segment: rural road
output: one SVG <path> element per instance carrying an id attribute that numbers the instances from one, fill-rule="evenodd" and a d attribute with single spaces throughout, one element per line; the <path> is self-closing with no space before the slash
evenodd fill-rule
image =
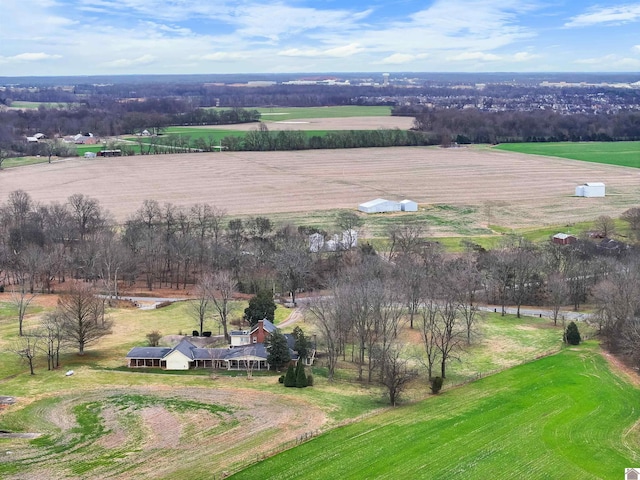
<path id="1" fill-rule="evenodd" d="M 155 309 L 158 304 L 165 302 L 176 302 L 188 300 L 185 298 L 157 297 L 128 296 L 118 296 L 118 300 L 130 301 L 135 304 L 139 309 L 146 310 Z M 98 295 L 99 298 L 104 298 L 108 299 L 113 297 L 108 296 L 104 295 Z"/>

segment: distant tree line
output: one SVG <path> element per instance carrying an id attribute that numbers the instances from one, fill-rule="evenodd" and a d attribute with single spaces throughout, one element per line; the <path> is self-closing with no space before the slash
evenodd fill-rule
<path id="1" fill-rule="evenodd" d="M 562 114 L 547 110 L 487 112 L 473 108 L 459 109 L 440 109 L 405 107 L 396 107 L 393 114 L 404 115 L 411 114 L 415 115 L 415 128 L 438 139 L 438 144 L 447 145 L 452 143 L 465 144 L 523 142 L 606 141 L 633 141 L 640 140 L 640 112 L 622 111 L 615 114 Z"/>
<path id="2" fill-rule="evenodd" d="M 323 135 L 308 136 L 305 132 L 296 130 L 269 131 L 265 124 L 261 124 L 258 128 L 247 132 L 243 137 L 227 136 L 222 139 L 222 145 L 227 149 L 233 151 L 275 151 L 321 149 L 337 149 L 350 148 L 435 145 L 435 138 L 422 132 L 408 131 L 397 129 L 330 131 Z"/>

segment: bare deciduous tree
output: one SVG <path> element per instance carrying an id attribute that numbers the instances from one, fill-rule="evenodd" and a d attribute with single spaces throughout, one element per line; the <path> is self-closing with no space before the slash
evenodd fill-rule
<path id="1" fill-rule="evenodd" d="M 238 286 L 231 271 L 219 271 L 210 276 L 205 282 L 209 291 L 209 295 L 215 309 L 219 321 L 223 329 L 225 339 L 228 343 L 230 339 L 228 331 L 230 307 L 230 303 L 234 295 L 237 291 Z"/>
<path id="2" fill-rule="evenodd" d="M 197 283 L 194 289 L 194 300 L 188 301 L 188 311 L 190 315 L 198 325 L 200 337 L 202 336 L 205 322 L 211 309 L 210 303 L 211 299 L 211 292 L 206 278 Z"/>
<path id="3" fill-rule="evenodd" d="M 12 352 L 19 356 L 21 360 L 29 366 L 31 376 L 35 374 L 34 369 L 34 362 L 36 357 L 38 346 L 39 338 L 31 335 L 25 335 L 18 338 L 15 342 L 12 348 Z"/>
<path id="4" fill-rule="evenodd" d="M 334 296 L 329 297 L 316 297 L 308 304 L 307 309 L 314 324 L 319 328 L 321 337 L 325 345 L 327 356 L 328 380 L 333 381 L 338 358 L 341 350 L 340 345 L 341 332 L 342 328 L 341 323 L 341 313 Z"/>
<path id="5" fill-rule="evenodd" d="M 96 297 L 93 288 L 86 284 L 76 284 L 71 286 L 70 291 L 60 296 L 57 307 L 57 312 L 61 319 L 65 339 L 78 348 L 79 355 L 83 355 L 86 347 L 95 343 L 103 337 L 111 333 L 112 322 L 105 317 L 103 300 Z"/>
<path id="6" fill-rule="evenodd" d="M 399 345 L 395 345 L 382 354 L 386 357 L 382 363 L 382 368 L 381 383 L 386 387 L 391 406 L 396 406 L 401 395 L 409 384 L 417 375 L 414 369 L 411 368 L 407 359 L 402 357 L 403 350 Z"/>

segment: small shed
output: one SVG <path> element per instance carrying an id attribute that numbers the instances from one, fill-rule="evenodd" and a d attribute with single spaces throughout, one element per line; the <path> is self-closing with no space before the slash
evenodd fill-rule
<path id="1" fill-rule="evenodd" d="M 586 197 L 605 197 L 605 184 L 601 182 L 588 182 L 583 184 L 576 187 L 575 192 L 575 196 Z"/>
<path id="2" fill-rule="evenodd" d="M 363 203 L 358 206 L 358 210 L 365 213 L 375 213 L 394 212 L 401 211 L 401 206 L 399 202 L 387 200 L 382 198 L 379 198 Z"/>
<path id="3" fill-rule="evenodd" d="M 556 244 L 562 245 L 566 245 L 575 243 L 578 239 L 574 236 L 569 234 L 562 233 L 558 233 L 552 236 L 552 242 Z"/>
<path id="4" fill-rule="evenodd" d="M 407 199 L 400 201 L 401 209 L 402 211 L 409 212 L 417 212 L 418 210 L 418 204 L 415 202 L 411 200 Z"/>

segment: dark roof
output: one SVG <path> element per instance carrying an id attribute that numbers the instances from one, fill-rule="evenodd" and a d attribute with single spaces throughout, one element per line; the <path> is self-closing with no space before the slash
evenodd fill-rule
<path id="1" fill-rule="evenodd" d="M 161 359 L 172 350 L 172 348 L 166 347 L 135 347 L 130 350 L 126 357 L 127 358 Z"/>
<path id="2" fill-rule="evenodd" d="M 171 350 L 174 351 L 178 351 L 187 357 L 191 359 L 195 359 L 193 351 L 197 347 L 186 339 L 182 339 L 178 345 Z"/>
<path id="3" fill-rule="evenodd" d="M 266 360 L 268 353 L 266 349 L 264 344 L 257 343 L 255 344 L 237 347 L 228 350 L 228 354 L 223 358 L 230 359 L 251 355 L 252 356 L 263 358 Z"/>
<path id="4" fill-rule="evenodd" d="M 251 334 L 258 329 L 260 323 L 262 323 L 264 331 L 270 334 L 276 332 L 277 328 L 273 323 L 265 318 L 265 319 L 258 321 L 258 325 L 257 323 L 251 331 Z"/>
<path id="5" fill-rule="evenodd" d="M 284 336 L 287 342 L 288 347 L 292 350 L 294 349 L 295 345 L 295 337 L 291 334 L 284 334 Z"/>

